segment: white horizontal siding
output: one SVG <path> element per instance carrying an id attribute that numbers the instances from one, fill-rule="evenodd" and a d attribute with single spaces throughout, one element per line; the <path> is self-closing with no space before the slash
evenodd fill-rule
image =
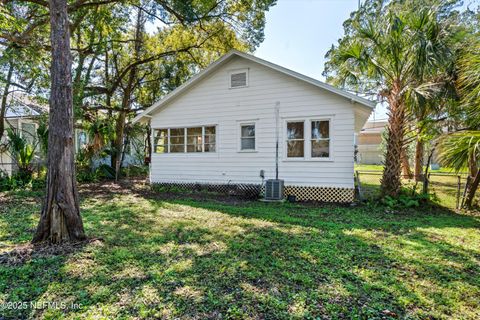
<path id="1" fill-rule="evenodd" d="M 260 170 L 265 170 L 266 179 L 275 177 L 275 120 L 274 109 L 276 101 L 280 102 L 280 111 L 279 176 L 289 185 L 353 187 L 353 152 L 354 112 L 352 106 L 348 100 L 273 70 L 241 58 L 235 58 L 209 77 L 201 81 L 195 86 L 160 110 L 151 119 L 152 128 L 160 128 L 209 125 L 215 124 L 217 128 L 217 152 L 200 154 L 152 154 L 151 182 L 253 183 L 261 183 Z M 286 119 L 320 118 L 331 117 L 331 140 L 332 161 L 291 161 L 284 158 L 285 123 Z M 238 152 L 239 136 L 239 124 L 243 121 L 256 121 L 256 140 L 257 152 L 251 153 Z M 249 84 L 248 88 L 229 89 L 228 70 L 249 68 Z M 305 132 L 305 138 L 309 138 L 309 132 Z"/>

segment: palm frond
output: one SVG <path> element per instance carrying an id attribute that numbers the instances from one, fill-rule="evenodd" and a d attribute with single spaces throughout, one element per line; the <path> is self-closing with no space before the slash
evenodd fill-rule
<path id="1" fill-rule="evenodd" d="M 458 132 L 446 135 L 441 138 L 439 145 L 439 158 L 442 165 L 453 168 L 458 172 L 468 165 L 469 158 L 476 159 L 477 163 L 480 161 L 480 131 L 464 131 L 462 132 Z"/>

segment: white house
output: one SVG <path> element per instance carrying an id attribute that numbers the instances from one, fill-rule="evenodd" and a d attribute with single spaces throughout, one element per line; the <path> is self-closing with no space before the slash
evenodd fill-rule
<path id="1" fill-rule="evenodd" d="M 357 147 L 358 149 L 357 160 L 359 164 L 368 164 L 379 165 L 383 163 L 383 152 L 381 147 L 382 141 L 382 137 L 386 129 L 387 124 L 387 120 L 381 120 L 379 121 L 371 121 L 367 122 L 363 128 L 357 136 Z"/>
<path id="2" fill-rule="evenodd" d="M 4 120 L 4 125 L 5 129 L 10 128 L 17 131 L 29 144 L 35 145 L 37 138 L 38 119 L 43 113 L 47 112 L 47 108 L 44 106 L 30 101 L 26 96 L 20 95 L 16 95 L 8 100 L 9 104 L 7 108 Z M 8 141 L 7 132 L 5 131 L 0 142 L 0 174 L 4 174 L 11 175 L 16 169 L 16 165 L 14 160 L 10 154 L 8 147 Z"/>
<path id="3" fill-rule="evenodd" d="M 354 197 L 354 133 L 359 132 L 367 120 L 374 106 L 373 102 L 243 52 L 231 51 L 136 117 L 132 122 L 151 122 L 153 152 L 150 167 L 150 183 L 187 185 L 198 184 L 221 185 L 258 185 L 262 184 L 261 170 L 266 180 L 276 177 L 276 142 L 278 136 L 278 178 L 285 180 L 285 195 L 295 195 L 298 200 L 316 200 L 332 202 L 351 202 Z"/>

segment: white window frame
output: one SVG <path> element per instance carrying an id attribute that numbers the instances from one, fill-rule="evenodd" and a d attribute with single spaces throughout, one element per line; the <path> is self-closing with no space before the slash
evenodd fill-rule
<path id="1" fill-rule="evenodd" d="M 155 128 L 152 128 L 151 130 L 150 139 L 152 150 L 152 156 L 155 155 L 162 155 L 169 154 L 170 152 L 169 138 L 170 134 L 170 129 L 166 127 L 159 127 Z M 167 130 L 167 134 L 166 138 L 167 140 L 167 152 L 165 153 L 158 153 L 156 152 L 155 137 L 156 130 Z"/>
<path id="2" fill-rule="evenodd" d="M 309 121 L 309 139 L 308 143 L 309 147 L 309 154 L 310 160 L 315 161 L 332 161 L 332 119 L 330 118 L 311 118 L 307 121 Z M 312 141 L 317 140 L 312 138 L 312 122 L 316 122 L 314 121 L 328 121 L 329 129 L 329 138 L 324 138 L 319 140 L 328 140 L 329 142 L 329 157 L 313 157 L 312 154 Z"/>
<path id="3" fill-rule="evenodd" d="M 188 156 L 196 156 L 203 155 L 218 154 L 219 140 L 218 136 L 218 132 L 219 126 L 216 124 L 209 124 L 205 125 L 197 125 L 175 126 L 170 127 L 168 126 L 164 126 L 152 128 L 151 140 L 152 150 L 152 155 L 159 156 L 177 156 L 181 155 Z M 187 152 L 187 128 L 197 128 L 202 126 L 202 152 Z M 173 129 L 184 129 L 184 151 L 172 153 L 170 150 L 171 145 L 170 140 L 171 135 L 170 130 Z M 156 130 L 167 130 L 167 153 L 159 153 L 155 152 L 155 134 Z M 205 127 L 215 127 L 215 151 L 205 152 Z"/>
<path id="4" fill-rule="evenodd" d="M 257 122 L 258 118 L 254 120 L 243 120 L 238 122 L 237 140 L 238 142 L 237 148 L 237 152 L 242 153 L 253 153 L 258 152 L 258 135 L 257 128 L 258 130 Z M 255 134 L 254 138 L 255 142 L 255 148 L 253 149 L 246 149 L 242 150 L 242 143 L 241 145 L 242 137 L 242 126 L 247 126 L 252 124 L 255 128 Z"/>
<path id="5" fill-rule="evenodd" d="M 82 129 L 74 129 L 75 133 L 74 135 L 75 139 L 75 152 L 79 152 L 80 151 L 80 147 L 78 141 L 80 133 L 85 133 L 86 137 L 86 144 L 90 143 L 89 142 L 89 138 L 88 135 L 86 131 Z"/>
<path id="6" fill-rule="evenodd" d="M 168 141 L 167 139 L 168 147 L 168 153 L 171 154 L 182 154 L 187 153 L 186 150 L 186 127 L 182 126 L 177 126 L 175 127 L 169 127 L 168 130 Z M 171 129 L 183 129 L 184 133 L 183 136 L 184 140 L 183 145 L 183 152 L 171 152 L 171 141 L 170 143 L 171 135 Z M 175 144 L 179 146 L 182 144 Z"/>
<path id="7" fill-rule="evenodd" d="M 247 88 L 249 85 L 249 68 L 240 68 L 242 69 L 237 69 L 229 70 L 228 73 L 228 88 L 231 89 L 236 89 Z M 231 78 L 232 74 L 244 73 L 245 72 L 246 74 L 246 85 L 242 86 L 232 87 Z"/>
<path id="8" fill-rule="evenodd" d="M 27 137 L 32 138 L 34 143 L 33 146 L 34 148 L 35 146 L 35 151 L 37 148 L 37 144 L 34 142 L 38 142 L 39 138 L 37 133 L 38 127 L 37 123 L 36 123 L 32 121 L 24 121 L 23 119 L 19 119 L 18 123 L 17 121 L 18 126 L 17 131 L 22 139 L 27 139 Z M 23 126 L 24 124 L 28 124 L 33 125 L 34 129 L 33 136 L 29 135 L 28 133 L 28 136 L 24 130 L 23 131 Z M 5 131 L 5 136 L 7 135 Z"/>
<path id="9" fill-rule="evenodd" d="M 293 162 L 297 161 L 306 162 L 335 162 L 333 147 L 335 143 L 334 124 L 334 115 L 315 115 L 317 116 L 301 117 L 283 118 L 283 128 L 281 128 L 281 143 L 283 143 L 283 162 Z M 329 121 L 329 134 L 330 138 L 329 151 L 329 157 L 311 157 L 311 142 L 312 141 L 311 134 L 311 125 L 312 121 Z M 304 157 L 288 157 L 287 134 L 287 122 L 304 122 Z"/>
<path id="10" fill-rule="evenodd" d="M 305 133 L 307 129 L 307 121 L 303 118 L 298 119 L 296 118 L 292 118 L 290 119 L 285 119 L 284 124 L 283 136 L 284 154 L 284 159 L 287 161 L 303 161 L 306 159 L 307 151 L 305 145 Z M 287 134 L 288 127 L 288 123 L 292 123 L 294 122 L 303 122 L 304 126 L 304 133 L 303 137 L 304 147 L 304 156 L 302 157 L 288 157 L 288 132 Z M 295 140 L 299 140 L 301 139 L 297 139 Z"/>
<path id="11" fill-rule="evenodd" d="M 30 124 L 34 126 L 35 135 L 31 138 L 37 139 L 38 138 L 36 132 L 38 128 L 37 124 L 35 122 L 27 121 L 20 120 L 18 123 L 19 127 L 18 129 L 21 138 L 25 138 L 24 135 L 23 124 Z"/>

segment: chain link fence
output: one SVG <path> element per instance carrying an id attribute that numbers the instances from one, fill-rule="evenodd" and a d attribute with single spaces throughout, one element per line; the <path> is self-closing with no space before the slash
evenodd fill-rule
<path id="1" fill-rule="evenodd" d="M 402 178 L 403 185 L 413 191 L 422 192 L 425 183 L 427 192 L 434 195 L 436 201 L 446 207 L 453 208 L 458 208 L 461 206 L 465 193 L 467 178 L 467 174 L 441 173 L 429 173 L 425 182 L 415 182 L 414 179 Z M 382 175 L 382 171 L 373 171 L 359 170 L 355 172 L 355 180 L 357 193 L 359 200 L 373 200 L 379 198 L 381 192 L 380 188 Z"/>

